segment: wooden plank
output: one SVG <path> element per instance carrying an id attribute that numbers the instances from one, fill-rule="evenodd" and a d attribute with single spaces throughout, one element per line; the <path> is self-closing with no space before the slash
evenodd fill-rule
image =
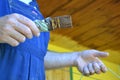
<path id="1" fill-rule="evenodd" d="M 39 2 L 41 6 L 41 10 L 45 16 L 55 16 L 67 14 L 71 14 L 73 19 L 73 23 L 74 27 L 69 29 L 62 29 L 50 32 L 52 33 L 50 34 L 58 34 L 62 35 L 67 36 L 72 39 L 76 41 L 78 43 L 86 46 L 87 47 L 99 49 L 101 49 L 101 50 L 110 48 L 111 49 L 117 49 L 117 51 L 120 47 L 119 48 L 120 40 L 120 19 L 120 1 L 118 0 L 64 0 L 60 1 L 52 0 L 49 1 L 45 0 L 40 0 Z M 64 43 L 64 41 L 59 40 L 62 38 L 56 38 L 57 42 L 54 43 L 59 45 Z M 74 47 L 75 50 L 79 49 L 78 46 L 76 47 Z M 69 46 L 69 48 L 73 48 L 71 47 L 74 46 L 75 45 L 71 44 L 72 46 Z M 67 45 L 71 43 L 67 43 L 67 41 L 66 40 L 66 43 Z M 60 41 L 61 43 L 59 43 Z"/>
<path id="2" fill-rule="evenodd" d="M 70 75 L 69 77 L 70 72 L 69 74 L 69 68 L 64 68 L 62 69 L 54 70 L 50 70 L 46 71 L 46 80 L 70 80 Z"/>
<path id="3" fill-rule="evenodd" d="M 60 7 L 65 5 L 70 1 L 68 0 L 61 0 L 63 1 L 57 0 L 39 0 L 38 3 L 40 6 L 41 10 L 45 17 L 50 16 L 52 16 L 49 14 L 51 14 L 55 11 Z"/>

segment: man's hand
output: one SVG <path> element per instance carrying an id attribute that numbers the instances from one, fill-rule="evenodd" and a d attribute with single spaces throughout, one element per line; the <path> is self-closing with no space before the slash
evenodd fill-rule
<path id="1" fill-rule="evenodd" d="M 88 76 L 93 74 L 95 74 L 93 73 L 100 74 L 102 72 L 106 72 L 107 70 L 107 68 L 106 67 L 100 59 L 97 58 L 100 57 L 107 57 L 108 55 L 109 54 L 105 52 L 101 52 L 96 50 L 86 50 L 82 52 L 77 52 L 77 57 L 74 58 L 74 62 L 75 66 L 77 66 L 79 71 L 82 73 L 84 73 L 82 74 Z"/>
<path id="2" fill-rule="evenodd" d="M 44 59 L 45 61 L 45 66 L 46 70 L 53 69 L 61 68 L 66 67 L 73 66 L 77 67 L 80 72 L 84 75 L 88 76 L 94 74 L 94 73 L 98 74 L 102 72 L 106 72 L 107 70 L 106 66 L 104 65 L 102 61 L 97 58 L 100 57 L 107 57 L 109 54 L 106 52 L 102 52 L 95 50 L 83 50 L 85 51 L 77 52 L 70 52 L 66 53 L 66 52 L 61 54 L 61 53 L 50 51 L 48 51 Z"/>
<path id="3" fill-rule="evenodd" d="M 15 46 L 19 45 L 20 42 L 24 42 L 26 38 L 32 38 L 33 35 L 39 36 L 40 34 L 39 30 L 36 26 L 35 23 L 26 17 L 22 15 L 15 13 L 13 14 L 7 15 L 3 17 L 0 18 L 0 43 L 7 43 L 11 45 L 11 46 Z"/>

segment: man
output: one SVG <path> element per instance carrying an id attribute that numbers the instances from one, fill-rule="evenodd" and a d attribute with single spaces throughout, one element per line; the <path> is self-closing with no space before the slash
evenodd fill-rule
<path id="1" fill-rule="evenodd" d="M 38 7 L 36 1 L 37 0 L 0 0 L 0 79 L 3 80 L 45 80 L 45 69 L 52 69 L 70 66 L 76 66 L 80 72 L 84 74 L 85 75 L 91 75 L 95 73 L 97 73 L 98 74 L 102 72 L 106 72 L 107 70 L 104 64 L 97 58 L 100 57 L 104 57 L 108 56 L 108 53 L 95 50 L 89 50 L 78 52 L 65 53 L 61 54 L 55 52 L 49 51 L 47 51 L 47 49 L 49 38 L 49 32 L 40 32 L 39 30 L 33 21 L 36 19 L 42 20 L 43 19 L 44 19 L 40 12 L 38 11 Z"/>

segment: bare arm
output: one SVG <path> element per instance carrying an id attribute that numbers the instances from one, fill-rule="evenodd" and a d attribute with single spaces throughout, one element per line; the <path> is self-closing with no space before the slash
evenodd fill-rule
<path id="1" fill-rule="evenodd" d="M 46 56 L 45 57 L 45 67 L 47 70 L 50 69 L 63 68 L 61 67 L 75 66 L 77 67 L 79 71 L 85 75 L 88 75 L 96 73 L 98 74 L 102 72 L 106 72 L 107 70 L 106 66 L 103 64 L 103 62 L 97 57 L 104 57 L 108 56 L 108 53 L 104 52 L 102 52 L 95 50 L 84 50 L 86 51 L 78 52 L 62 53 L 63 54 L 59 53 L 50 51 L 48 51 Z"/>
<path id="2" fill-rule="evenodd" d="M 65 67 L 72 66 L 76 65 L 74 63 L 75 55 L 77 57 L 75 53 L 72 53 L 72 52 L 68 54 L 69 53 L 61 53 L 63 54 L 59 53 L 53 52 L 52 51 L 48 51 L 46 56 L 45 57 L 45 68 L 48 69 L 53 69 Z M 74 57 L 73 58 L 73 56 L 74 56 Z"/>

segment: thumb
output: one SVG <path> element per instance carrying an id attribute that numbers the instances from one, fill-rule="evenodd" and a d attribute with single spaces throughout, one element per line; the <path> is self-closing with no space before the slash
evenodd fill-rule
<path id="1" fill-rule="evenodd" d="M 109 56 L 109 53 L 107 52 L 95 52 L 94 55 L 96 57 L 105 57 Z"/>

